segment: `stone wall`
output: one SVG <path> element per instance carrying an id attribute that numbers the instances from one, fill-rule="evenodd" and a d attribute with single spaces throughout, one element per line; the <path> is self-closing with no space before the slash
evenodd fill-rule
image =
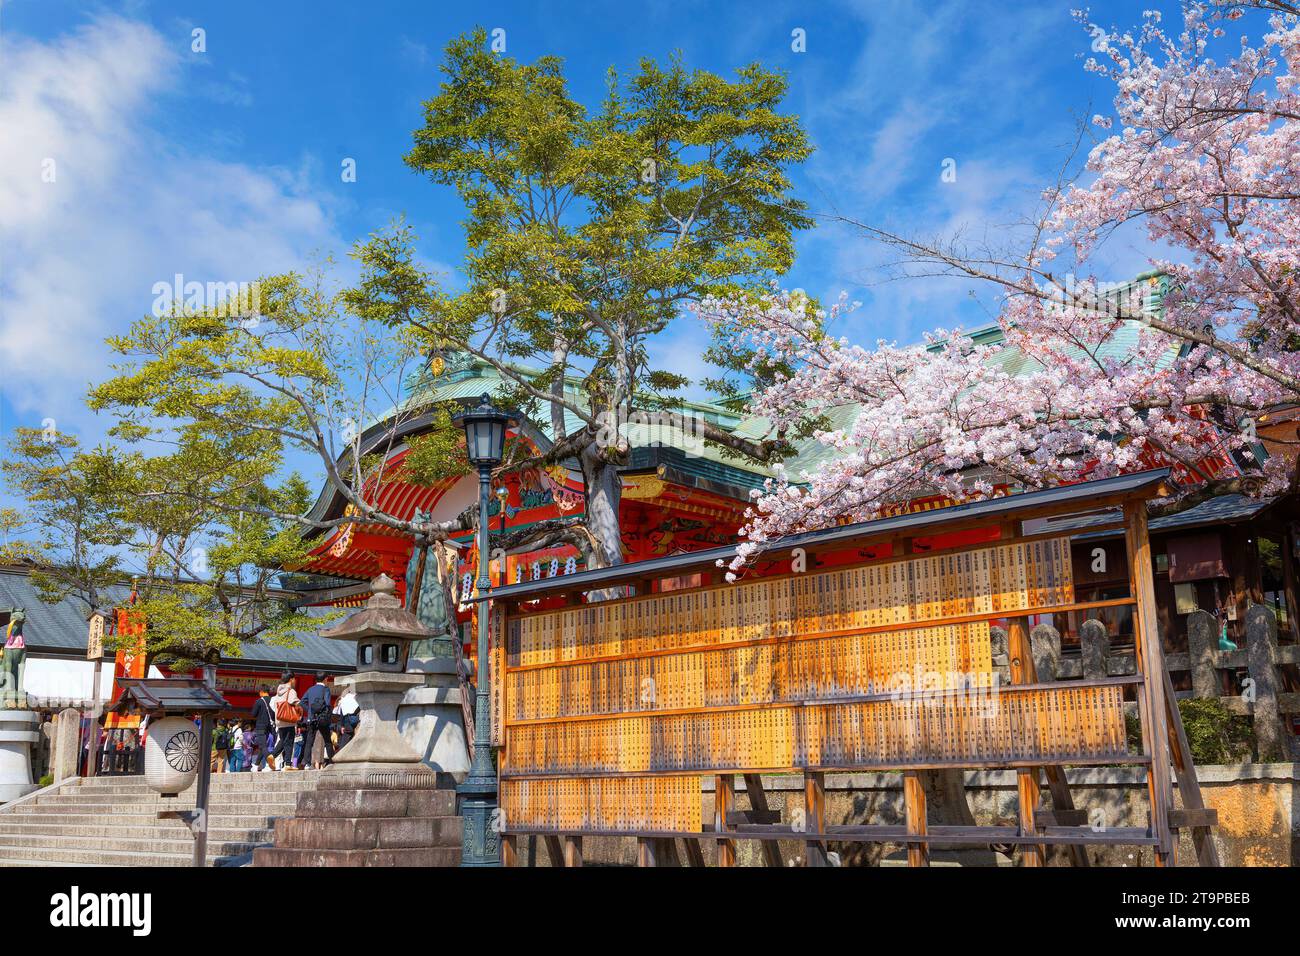
<path id="1" fill-rule="evenodd" d="M 1215 836 L 1224 866 L 1300 866 L 1300 762 L 1199 767 L 1198 775 L 1206 804 L 1218 810 L 1220 823 Z M 859 773 L 826 775 L 827 821 L 831 824 L 902 824 L 901 773 Z M 1091 768 L 1066 771 L 1076 807 L 1094 813 L 1100 807 L 1104 826 L 1146 826 L 1147 795 L 1143 772 L 1135 768 Z M 1014 771 L 982 771 L 966 773 L 969 802 L 977 823 L 1014 825 L 1016 818 L 1016 781 Z M 634 865 L 637 841 L 629 838 L 586 838 L 583 849 L 585 865 Z M 764 776 L 769 808 L 781 811 L 783 823 L 792 823 L 792 810 L 803 807 L 802 776 Z M 905 856 L 898 845 L 832 843 L 847 865 L 892 865 L 905 863 Z M 1152 866 L 1150 847 L 1088 847 L 1093 865 Z M 1012 865 L 1013 861 L 1003 854 L 979 850 L 946 851 L 935 848 L 933 864 Z M 519 838 L 520 865 L 552 865 L 542 838 Z M 738 840 L 738 863 L 749 867 L 763 864 L 758 841 Z M 1196 865 L 1190 834 L 1183 834 L 1177 851 L 1178 865 Z M 783 841 L 779 844 L 786 863 L 802 861 L 803 844 Z M 705 780 L 705 819 L 712 819 L 712 778 Z M 1064 848 L 1050 848 L 1049 863 L 1068 865 Z M 744 786 L 737 786 L 737 808 L 748 809 Z M 715 852 L 711 841 L 704 842 L 705 861 L 713 865 Z M 1044 785 L 1044 801 L 1051 801 Z"/>

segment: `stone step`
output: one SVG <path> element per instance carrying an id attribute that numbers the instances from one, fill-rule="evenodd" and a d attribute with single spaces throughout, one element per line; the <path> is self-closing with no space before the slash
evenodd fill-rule
<path id="1" fill-rule="evenodd" d="M 160 811 L 192 810 L 194 805 L 174 804 L 120 804 L 68 803 L 64 804 L 45 804 L 22 809 L 17 808 L 11 813 L 0 815 L 0 824 L 7 820 L 36 815 L 98 816 L 102 820 L 122 816 L 149 816 L 157 819 Z M 290 816 L 294 815 L 296 807 L 295 799 L 251 805 L 242 803 L 212 803 L 208 809 L 210 814 L 216 816 L 239 815 L 256 815 L 264 818 Z"/>
<path id="2" fill-rule="evenodd" d="M 188 794 L 173 798 L 165 798 L 153 793 L 133 795 L 129 794 L 98 794 L 75 791 L 66 795 L 60 794 L 40 797 L 15 807 L 7 813 L 19 813 L 30 807 L 58 807 L 74 805 L 110 807 L 115 806 L 154 806 L 165 809 L 195 807 L 195 799 Z M 302 793 L 314 792 L 282 790 L 244 794 L 209 794 L 209 808 L 220 806 L 243 806 L 260 808 L 268 804 L 294 803 Z"/>
<path id="3" fill-rule="evenodd" d="M 456 795 L 454 791 L 445 789 L 423 790 L 318 790 L 304 793 L 297 804 L 295 816 L 304 817 L 346 818 L 363 817 L 436 817 L 453 816 L 456 812 Z"/>
<path id="4" fill-rule="evenodd" d="M 228 790 L 262 789 L 267 787 L 308 789 L 316 787 L 321 778 L 321 772 L 311 771 L 302 772 L 252 773 L 213 775 L 210 779 L 210 791 Z M 142 777 L 118 777 L 114 778 L 85 778 L 75 787 L 84 791 L 93 790 L 97 792 L 152 792 Z"/>
<path id="5" fill-rule="evenodd" d="M 6 847 L 0 850 L 0 858 L 8 865 L 35 866 L 71 866 L 175 867 L 192 866 L 192 845 L 182 853 L 155 853 L 120 851 L 81 850 L 41 847 Z M 220 859 L 209 850 L 208 865 L 219 864 Z"/>
<path id="6" fill-rule="evenodd" d="M 28 825 L 8 824 L 0 828 L 0 845 L 4 844 L 6 837 L 59 836 L 75 836 L 89 838 L 119 839 L 172 838 L 179 836 L 190 839 L 189 829 L 180 821 L 167 820 L 148 823 L 121 823 L 116 820 L 112 823 L 69 825 L 61 821 L 56 823 L 44 822 Z M 275 822 L 263 819 L 251 826 L 226 826 L 217 821 L 209 821 L 209 841 L 271 842 Z"/>
<path id="7" fill-rule="evenodd" d="M 18 849 L 37 849 L 62 854 L 74 854 L 93 851 L 107 853 L 127 852 L 165 856 L 191 856 L 193 851 L 193 839 L 187 833 L 175 839 L 166 839 L 155 836 L 125 839 L 110 837 L 94 837 L 41 834 L 22 836 L 0 833 L 0 855 L 8 855 Z M 207 850 L 210 857 L 233 856 L 249 852 L 256 846 L 267 844 L 270 840 L 250 840 L 220 841 L 209 838 Z"/>
<path id="8" fill-rule="evenodd" d="M 54 866 L 65 867 L 87 868 L 101 866 L 97 863 L 78 863 L 63 861 L 51 862 L 38 860 L 18 859 L 0 857 L 0 868 L 41 868 Z"/>
<path id="9" fill-rule="evenodd" d="M 15 827 L 40 826 L 62 826 L 93 827 L 105 825 L 138 826 L 155 826 L 161 823 L 178 826 L 182 825 L 179 821 L 169 820 L 160 821 L 156 814 L 132 813 L 114 814 L 109 820 L 104 813 L 71 814 L 35 813 L 0 815 L 0 832 Z M 232 829 L 265 827 L 275 820 L 290 816 L 293 812 L 291 808 L 282 815 L 227 813 L 209 813 L 209 828 L 223 827 Z"/>
<path id="10" fill-rule="evenodd" d="M 363 867 L 367 866 L 400 867 L 454 867 L 460 865 L 461 851 L 458 847 L 443 847 L 391 849 L 345 850 L 320 850 L 277 847 L 258 847 L 253 853 L 254 865 L 260 867 Z"/>
<path id="11" fill-rule="evenodd" d="M 462 822 L 458 816 L 436 816 L 432 817 L 379 817 L 321 818 L 301 817 L 277 820 L 273 829 L 276 848 L 327 850 L 342 847 L 353 849 L 385 849 L 402 848 L 457 847 L 461 846 Z"/>

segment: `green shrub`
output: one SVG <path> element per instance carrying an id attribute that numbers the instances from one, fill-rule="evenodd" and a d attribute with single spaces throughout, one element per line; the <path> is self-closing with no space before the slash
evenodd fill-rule
<path id="1" fill-rule="evenodd" d="M 1254 748 L 1254 735 L 1250 720 L 1247 716 L 1231 714 L 1217 698 L 1192 698 L 1177 701 L 1193 760 L 1197 764 L 1235 763 L 1251 760 Z"/>
<path id="2" fill-rule="evenodd" d="M 46 774 L 40 778 L 38 782 L 40 787 L 46 787 L 51 785 L 54 783 L 52 774 Z"/>

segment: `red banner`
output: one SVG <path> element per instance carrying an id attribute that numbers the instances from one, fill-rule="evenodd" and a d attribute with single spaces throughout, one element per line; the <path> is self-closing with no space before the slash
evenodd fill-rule
<path id="1" fill-rule="evenodd" d="M 114 672 L 114 684 L 110 707 L 117 702 L 121 694 L 120 678 L 143 678 L 146 674 L 146 623 L 142 614 L 129 608 L 116 608 L 116 632 L 118 636 L 118 646 L 115 657 Z M 109 711 L 105 717 L 105 729 L 133 729 L 139 726 L 141 717 L 119 715 Z M 135 603 L 136 595 L 133 590 L 130 603 Z"/>

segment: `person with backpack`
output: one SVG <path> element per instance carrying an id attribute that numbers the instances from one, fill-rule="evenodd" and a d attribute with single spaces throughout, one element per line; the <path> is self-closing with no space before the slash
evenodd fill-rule
<path id="1" fill-rule="evenodd" d="M 350 683 L 340 698 L 338 706 L 338 711 L 340 719 L 339 749 L 345 746 L 353 737 L 360 722 L 359 705 Z"/>
<path id="2" fill-rule="evenodd" d="M 222 718 L 217 721 L 214 734 L 215 763 L 214 769 L 217 774 L 227 772 L 229 761 L 229 752 L 231 748 L 231 736 L 226 720 Z"/>
<path id="3" fill-rule="evenodd" d="M 304 693 L 302 700 L 305 723 L 302 752 L 300 767 L 315 766 L 313 747 L 317 734 L 321 736 L 326 764 L 332 761 L 335 750 L 330 734 L 331 712 L 332 707 L 330 687 L 324 683 L 325 676 L 324 672 L 316 672 L 316 683 Z"/>
<path id="4" fill-rule="evenodd" d="M 275 722 L 267 689 L 262 687 L 252 709 L 253 728 L 249 753 L 251 771 L 255 772 L 267 769 L 268 755 L 268 736 L 274 730 Z M 270 769 L 275 770 L 275 764 L 272 759 Z"/>
<path id="5" fill-rule="evenodd" d="M 244 741 L 242 725 L 237 721 L 231 720 L 228 725 L 229 741 L 229 772 L 236 773 L 242 772 L 244 765 Z"/>
<path id="6" fill-rule="evenodd" d="M 293 675 L 286 671 L 282 676 L 282 680 L 272 701 L 272 710 L 278 735 L 278 740 L 269 757 L 279 759 L 279 767 L 281 771 L 291 768 L 296 729 L 303 712 L 299 704 L 299 699 L 293 684 Z"/>

